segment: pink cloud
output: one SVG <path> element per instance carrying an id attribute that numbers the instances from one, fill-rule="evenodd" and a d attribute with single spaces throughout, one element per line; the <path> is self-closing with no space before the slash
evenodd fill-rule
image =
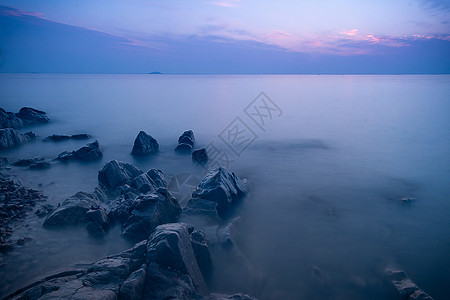
<path id="1" fill-rule="evenodd" d="M 43 15 L 42 13 L 38 12 L 33 12 L 27 11 L 20 9 L 4 7 L 0 10 L 0 15 L 7 16 L 18 16 L 16 17 L 23 16 L 29 16 L 42 17 Z"/>

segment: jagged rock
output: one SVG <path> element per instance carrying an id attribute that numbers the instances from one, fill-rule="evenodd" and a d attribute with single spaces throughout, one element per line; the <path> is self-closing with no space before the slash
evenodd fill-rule
<path id="1" fill-rule="evenodd" d="M 132 240 L 141 240 L 146 238 L 154 231 L 157 226 L 162 224 L 176 221 L 181 211 L 181 209 L 178 203 L 165 188 L 158 188 L 157 191 L 149 195 L 139 196 L 134 199 L 125 200 L 120 203 L 118 207 L 112 209 L 112 213 L 122 225 L 122 234 L 126 237 Z"/>
<path id="2" fill-rule="evenodd" d="M 23 127 L 23 121 L 19 118 L 13 113 L 11 112 L 7 112 L 2 108 L 0 108 L 0 128 L 8 128 L 19 129 Z"/>
<path id="3" fill-rule="evenodd" d="M 60 153 L 56 159 L 59 160 L 66 161 L 71 159 L 75 159 L 83 161 L 90 161 L 100 159 L 103 155 L 103 150 L 101 146 L 98 141 L 94 141 L 94 142 L 88 144 L 75 151 L 70 152 L 66 151 Z"/>
<path id="4" fill-rule="evenodd" d="M 191 153 L 194 145 L 195 141 L 194 135 L 192 130 L 186 130 L 178 139 L 178 145 L 175 149 L 176 152 L 185 154 L 190 153 Z"/>
<path id="5" fill-rule="evenodd" d="M 219 216 L 221 217 L 226 214 L 230 207 L 234 204 L 247 193 L 246 180 L 238 178 L 234 173 L 231 173 L 222 168 L 217 168 L 207 174 L 202 180 L 196 190 L 192 194 L 192 198 L 196 198 L 217 203 L 217 211 Z M 204 202 L 196 200 L 195 202 L 204 206 Z M 190 205 L 190 209 L 192 210 L 194 206 Z"/>
<path id="6" fill-rule="evenodd" d="M 15 115 L 22 120 L 25 126 L 30 125 L 32 125 L 42 123 L 47 123 L 49 122 L 49 118 L 47 116 L 45 112 L 28 107 L 24 107 L 20 109 L 19 113 Z"/>
<path id="7" fill-rule="evenodd" d="M 167 183 L 166 178 L 162 171 L 157 169 L 151 169 L 148 171 L 138 176 L 132 181 L 131 180 L 130 186 L 134 188 L 142 193 L 147 193 L 156 191 L 160 187 L 167 188 Z"/>
<path id="8" fill-rule="evenodd" d="M 193 231 L 193 227 L 183 223 L 173 223 L 158 226 L 148 243 L 147 248 L 147 259 L 148 263 L 147 274 L 150 275 L 154 274 L 164 278 L 176 276 L 176 280 L 182 280 L 182 275 L 189 275 L 196 290 L 201 294 L 206 294 L 207 290 L 203 277 L 198 265 L 190 239 L 190 235 Z M 164 293 L 167 288 L 166 284 L 162 284 L 157 286 L 152 282 L 148 275 L 146 283 L 146 294 L 153 293 Z M 189 287 L 189 279 L 180 286 L 185 287 L 182 293 L 178 299 L 191 299 L 192 295 L 185 295 L 193 292 Z M 176 273 L 168 274 L 160 270 L 169 270 Z M 150 262 L 155 262 L 158 266 L 151 265 Z M 160 274 L 157 274 L 158 270 Z"/>
<path id="9" fill-rule="evenodd" d="M 47 215 L 51 212 L 53 211 L 54 207 L 50 204 L 43 204 L 36 210 L 35 214 L 40 217 L 43 217 Z"/>
<path id="10" fill-rule="evenodd" d="M 73 157 L 76 159 L 85 161 L 89 161 L 99 159 L 103 156 L 103 151 L 101 146 L 98 141 L 93 141 L 95 142 L 90 143 L 83 147 L 73 152 Z"/>
<path id="11" fill-rule="evenodd" d="M 398 292 L 402 299 L 413 300 L 432 300 L 433 298 L 427 294 L 421 289 L 409 278 L 405 272 L 397 270 L 388 269 L 386 272 L 389 278 L 391 283 L 395 288 Z"/>
<path id="12" fill-rule="evenodd" d="M 121 286 L 119 292 L 119 299 L 135 300 L 139 300 L 143 299 L 144 289 L 146 276 L 145 265 L 143 267 L 133 272 L 124 282 Z"/>
<path id="13" fill-rule="evenodd" d="M 46 137 L 43 141 L 47 142 L 50 141 L 56 142 L 69 140 L 70 139 L 78 140 L 82 140 L 91 138 L 91 136 L 87 134 L 76 134 L 72 135 L 60 134 L 53 134 L 53 135 Z"/>
<path id="14" fill-rule="evenodd" d="M 193 148 L 195 141 L 195 139 L 194 134 L 192 130 L 188 130 L 184 132 L 183 133 L 179 138 L 178 141 L 179 144 L 183 144 L 182 143 L 191 145 Z"/>
<path id="15" fill-rule="evenodd" d="M 184 154 L 188 154 L 192 152 L 192 146 L 190 144 L 184 143 L 182 143 L 178 145 L 177 146 L 175 149 L 176 152 Z"/>
<path id="16" fill-rule="evenodd" d="M 159 145 L 157 141 L 150 135 L 143 131 L 140 131 L 137 136 L 134 142 L 134 145 L 131 154 L 134 155 L 145 155 L 157 153 L 159 150 Z"/>
<path id="17" fill-rule="evenodd" d="M 89 222 L 91 220 L 87 213 L 92 207 L 100 206 L 100 202 L 94 195 L 87 193 L 83 192 L 79 192 L 74 195 L 68 198 L 63 202 L 61 206 L 55 209 L 46 219 L 43 224 L 43 225 L 48 227 L 57 226 L 73 225 L 85 223 Z"/>
<path id="18" fill-rule="evenodd" d="M 197 215 L 202 216 L 208 218 L 213 221 L 220 221 L 220 218 L 217 211 L 217 203 L 212 201 L 202 199 L 198 198 L 191 198 L 183 209 L 183 213 L 189 215 Z"/>
<path id="19" fill-rule="evenodd" d="M 34 163 L 29 166 L 30 169 L 37 170 L 41 170 L 50 168 L 51 166 L 49 162 L 36 162 L 38 163 Z"/>
<path id="20" fill-rule="evenodd" d="M 16 130 L 11 128 L 6 128 L 4 129 L 0 129 L 0 150 L 20 145 L 25 143 L 35 138 L 36 134 L 32 132 L 31 131 L 26 133 L 22 134 Z"/>
<path id="21" fill-rule="evenodd" d="M 12 165 L 16 166 L 25 167 L 31 166 L 33 164 L 44 161 L 44 158 L 40 157 L 34 157 L 36 158 L 24 159 L 20 159 L 13 162 Z"/>
<path id="22" fill-rule="evenodd" d="M 201 149 L 196 150 L 192 152 L 192 160 L 195 162 L 202 164 L 207 163 L 208 159 L 209 159 L 208 156 L 207 152 L 205 148 L 201 148 Z"/>
<path id="23" fill-rule="evenodd" d="M 103 185 L 107 188 L 115 188 L 119 186 L 124 184 L 129 183 L 135 178 L 143 173 L 143 172 L 131 164 L 126 163 L 115 160 L 111 160 L 99 171 L 98 178 L 99 183 Z"/>
<path id="24" fill-rule="evenodd" d="M 200 230 L 197 230 L 192 232 L 190 236 L 191 240 L 192 247 L 199 267 L 205 281 L 209 282 L 211 278 L 213 270 L 213 265 L 211 255 L 209 251 L 208 245 L 208 241 L 204 232 Z"/>

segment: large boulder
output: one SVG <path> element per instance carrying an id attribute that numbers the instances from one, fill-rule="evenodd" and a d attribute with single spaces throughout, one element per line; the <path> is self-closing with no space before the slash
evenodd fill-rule
<path id="1" fill-rule="evenodd" d="M 134 142 L 133 148 L 131 154 L 134 155 L 145 155 L 154 154 L 158 152 L 159 150 L 159 145 L 157 141 L 150 135 L 143 131 L 140 131 L 137 136 Z"/>
<path id="2" fill-rule="evenodd" d="M 0 129 L 0 150 L 16 146 L 21 145 L 35 138 L 37 136 L 32 131 L 22 134 L 16 130 L 11 128 L 6 128 L 4 129 Z"/>
<path id="3" fill-rule="evenodd" d="M 158 226 L 147 245 L 147 257 L 148 265 L 147 272 L 148 276 L 146 281 L 145 296 L 159 294 L 172 297 L 169 299 L 192 299 L 198 296 L 197 292 L 204 295 L 207 293 L 207 288 L 200 269 L 198 265 L 192 245 L 190 235 L 194 229 L 192 226 L 182 223 L 173 223 Z M 177 283 L 176 286 L 181 287 L 177 290 L 172 290 L 168 289 L 175 279 Z M 155 280 L 151 277 L 159 277 L 164 279 L 163 281 Z M 170 290 L 174 295 L 166 295 Z M 192 284 L 195 288 L 193 291 Z M 158 297 L 157 299 L 163 299 Z"/>
<path id="4" fill-rule="evenodd" d="M 122 234 L 129 239 L 137 241 L 147 238 L 155 229 L 159 225 L 176 221 L 181 212 L 181 209 L 178 203 L 165 188 L 159 188 L 156 192 L 143 196 L 139 196 L 134 199 L 121 200 L 117 206 L 113 208 L 111 213 L 122 225 Z"/>
<path id="5" fill-rule="evenodd" d="M 24 107 L 20 109 L 19 113 L 15 115 L 22 120 L 25 126 L 43 123 L 47 123 L 49 122 L 49 118 L 47 116 L 45 112 L 28 107 Z"/>
<path id="6" fill-rule="evenodd" d="M 23 121 L 19 118 L 13 113 L 11 112 L 7 112 L 2 108 L 0 108 L 0 128 L 8 128 L 19 129 L 23 127 Z"/>
<path id="7" fill-rule="evenodd" d="M 49 227 L 58 226 L 73 225 L 87 223 L 92 220 L 91 219 L 88 214 L 88 211 L 92 208 L 96 208 L 100 207 L 100 201 L 92 194 L 83 192 L 79 192 L 74 195 L 68 198 L 45 219 L 43 225 Z"/>
<path id="8" fill-rule="evenodd" d="M 159 188 L 167 188 L 167 181 L 166 177 L 162 171 L 157 169 L 151 169 L 148 171 L 138 176 L 130 183 L 131 187 L 132 187 L 140 192 L 146 194 L 144 193 L 155 192 Z"/>
<path id="9" fill-rule="evenodd" d="M 107 188 L 113 189 L 124 184 L 132 183 L 130 182 L 144 172 L 133 165 L 128 163 L 121 162 L 116 160 L 111 160 L 99 171 L 98 175 L 98 179 L 99 183 Z"/>
<path id="10" fill-rule="evenodd" d="M 202 180 L 196 189 L 192 194 L 193 201 L 189 200 L 187 209 L 191 211 L 195 211 L 195 204 L 201 204 L 200 212 L 207 205 L 208 201 L 217 204 L 216 210 L 219 216 L 222 217 L 226 214 L 233 205 L 247 193 L 247 183 L 245 179 L 240 179 L 233 173 L 231 173 L 220 167 L 208 173 Z M 210 208 L 213 204 L 208 207 Z"/>

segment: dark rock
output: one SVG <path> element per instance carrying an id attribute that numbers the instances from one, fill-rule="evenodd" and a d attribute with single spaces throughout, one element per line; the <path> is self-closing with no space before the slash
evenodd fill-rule
<path id="1" fill-rule="evenodd" d="M 145 155 L 157 153 L 159 150 L 159 145 L 157 141 L 150 135 L 143 131 L 140 131 L 137 136 L 134 142 L 134 145 L 131 154 L 134 155 Z"/>
<path id="2" fill-rule="evenodd" d="M 34 157 L 36 158 L 24 159 L 20 159 L 13 162 L 12 165 L 16 166 L 25 167 L 31 166 L 33 164 L 44 161 L 44 158 L 40 157 Z"/>
<path id="3" fill-rule="evenodd" d="M 179 144 L 184 143 L 191 145 L 193 148 L 195 141 L 195 139 L 194 134 L 192 130 L 188 130 L 184 132 L 183 133 L 179 138 L 178 141 Z"/>
<path id="4" fill-rule="evenodd" d="M 4 157 L 0 157 L 0 167 L 3 167 L 7 165 L 9 161 L 8 158 Z"/>
<path id="5" fill-rule="evenodd" d="M 19 129 L 23 127 L 23 121 L 14 114 L 15 113 L 10 112 L 6 112 L 4 109 L 0 108 L 0 128 L 8 128 Z"/>
<path id="6" fill-rule="evenodd" d="M 236 230 L 237 224 L 241 221 L 241 217 L 237 217 L 232 220 L 227 225 L 217 229 L 217 235 L 218 241 L 221 246 L 225 248 L 231 248 L 235 246 L 235 242 L 233 238 L 234 233 Z"/>
<path id="7" fill-rule="evenodd" d="M 91 136 L 87 134 L 78 134 L 72 135 L 58 134 L 54 134 L 51 136 L 49 136 L 42 141 L 46 141 L 45 142 L 51 141 L 55 142 L 64 141 L 71 139 L 78 140 L 82 140 L 91 138 Z"/>
<path id="8" fill-rule="evenodd" d="M 218 168 L 208 173 L 202 180 L 197 188 L 192 194 L 192 198 L 197 198 L 217 203 L 217 211 L 219 216 L 222 217 L 229 209 L 234 204 L 247 193 L 246 180 L 240 179 L 233 173 L 231 173 L 222 168 Z M 203 204 L 205 204 L 198 201 L 195 202 Z"/>
<path id="9" fill-rule="evenodd" d="M 109 220 L 108 215 L 105 209 L 101 207 L 91 207 L 91 209 L 86 212 L 86 214 L 91 221 L 98 224 L 104 229 L 108 229 L 109 225 Z"/>
<path id="10" fill-rule="evenodd" d="M 144 264 L 144 268 L 141 268 L 133 272 L 124 282 L 121 286 L 119 292 L 119 298 L 121 299 L 134 300 L 138 300 L 143 299 L 144 290 L 146 275 L 145 266 Z"/>
<path id="11" fill-rule="evenodd" d="M 208 156 L 207 152 L 205 148 L 201 148 L 201 149 L 196 150 L 192 152 L 192 160 L 195 162 L 202 164 L 206 163 L 208 160 Z"/>
<path id="12" fill-rule="evenodd" d="M 36 136 L 32 131 L 22 134 L 16 130 L 11 128 L 6 128 L 4 129 L 0 129 L 0 150 L 20 145 L 25 143 L 35 138 Z"/>
<path id="13" fill-rule="evenodd" d="M 47 116 L 45 112 L 28 107 L 24 107 L 20 109 L 20 111 L 15 115 L 23 121 L 24 125 L 32 125 L 42 123 L 47 123 L 49 122 L 49 118 Z"/>
<path id="14" fill-rule="evenodd" d="M 36 210 L 35 214 L 40 217 L 43 217 L 47 215 L 51 212 L 53 211 L 54 207 L 50 204 L 43 204 Z"/>
<path id="15" fill-rule="evenodd" d="M 207 288 L 197 262 L 191 242 L 190 235 L 193 231 L 193 227 L 183 223 L 173 223 L 158 226 L 155 232 L 151 237 L 147 245 L 147 261 L 149 262 L 147 270 L 147 274 L 151 274 L 156 271 L 151 266 L 150 262 L 155 262 L 161 267 L 172 271 L 181 273 L 175 278 L 180 278 L 182 274 L 189 275 L 196 290 L 203 294 L 207 293 Z M 146 293 L 153 292 L 158 292 L 147 276 L 146 289 Z M 164 274 L 159 267 L 158 269 L 166 279 L 168 274 Z M 191 299 L 184 295 L 180 299 Z M 189 287 L 189 281 L 182 285 Z M 193 292 L 188 287 L 187 292 Z M 162 285 L 163 288 L 167 286 Z"/>
<path id="16" fill-rule="evenodd" d="M 91 219 L 87 213 L 91 208 L 93 206 L 101 206 L 99 201 L 94 195 L 87 193 L 83 192 L 79 192 L 74 195 L 68 198 L 45 219 L 43 225 L 48 227 L 57 226 L 73 225 L 85 223 L 89 222 Z"/>
<path id="17" fill-rule="evenodd" d="M 143 173 L 143 172 L 131 164 L 126 163 L 115 160 L 111 160 L 99 171 L 98 178 L 99 183 L 108 188 L 115 188 L 121 185 L 129 183 L 135 178 Z"/>
<path id="18" fill-rule="evenodd" d="M 79 160 L 88 161 L 100 159 L 103 155 L 103 151 L 101 146 L 98 141 L 93 141 L 95 142 L 90 143 L 83 147 L 73 152 L 73 156 L 74 158 Z"/>
<path id="19" fill-rule="evenodd" d="M 256 300 L 256 298 L 252 297 L 253 296 L 247 294 L 237 293 L 238 294 L 229 295 L 215 294 L 211 294 L 210 299 L 211 300 Z"/>
<path id="20" fill-rule="evenodd" d="M 162 171 L 157 169 L 150 169 L 150 170 L 136 177 L 130 184 L 133 188 L 144 194 L 147 193 L 156 191 L 159 187 L 167 188 L 167 183 L 166 178 Z"/>
<path id="21" fill-rule="evenodd" d="M 117 220 L 122 223 L 122 234 L 129 239 L 138 241 L 146 238 L 154 231 L 157 226 L 162 224 L 176 221 L 181 212 L 181 208 L 175 198 L 173 198 L 167 190 L 160 188 L 154 193 L 143 196 L 139 196 L 132 200 L 125 200 L 112 210 L 113 214 L 117 216 Z"/>
<path id="22" fill-rule="evenodd" d="M 192 146 L 190 144 L 182 143 L 178 145 L 177 146 L 175 149 L 176 152 L 183 154 L 188 154 L 192 152 Z"/>
<path id="23" fill-rule="evenodd" d="M 413 300 L 419 299 L 424 300 L 432 300 L 433 298 L 427 294 L 421 289 L 409 278 L 405 272 L 397 270 L 388 269 L 386 272 L 388 276 L 391 283 L 398 292 L 402 299 Z"/>
<path id="24" fill-rule="evenodd" d="M 34 170 L 38 170 L 47 169 L 51 167 L 50 163 L 48 162 L 39 162 L 31 164 L 29 168 Z"/>
<path id="25" fill-rule="evenodd" d="M 206 237 L 205 233 L 200 230 L 197 230 L 192 232 L 190 236 L 191 240 L 192 247 L 199 267 L 205 281 L 210 282 L 213 270 L 213 265 L 211 255 L 209 251 L 208 245 L 208 241 Z"/>
<path id="26" fill-rule="evenodd" d="M 94 222 L 89 222 L 87 226 L 86 225 L 86 229 L 91 236 L 95 238 L 100 238 L 104 237 L 106 233 L 104 228 L 98 223 Z"/>

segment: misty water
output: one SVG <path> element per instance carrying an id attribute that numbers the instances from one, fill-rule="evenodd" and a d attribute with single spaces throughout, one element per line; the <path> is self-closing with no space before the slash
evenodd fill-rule
<path id="1" fill-rule="evenodd" d="M 234 216 L 242 216 L 235 239 L 248 264 L 244 267 L 238 262 L 229 261 L 223 253 L 215 253 L 216 274 L 212 285 L 217 292 L 248 292 L 261 299 L 398 299 L 383 273 L 386 266 L 405 270 L 415 283 L 436 299 L 447 299 L 450 265 L 450 76 L 260 76 L 226 75 L 222 76 L 184 75 L 80 75 L 0 74 L 0 107 L 15 112 L 25 105 L 46 111 L 52 123 L 31 128 L 41 137 L 35 141 L 0 154 L 12 160 L 38 156 L 53 158 L 63 151 L 78 149 L 89 141 L 42 142 L 43 137 L 53 134 L 89 133 L 103 145 L 104 157 L 99 161 L 88 163 L 55 163 L 47 170 L 33 170 L 17 167 L 1 171 L 23 181 L 24 185 L 41 190 L 54 205 L 79 191 L 91 192 L 97 184 L 97 173 L 111 158 L 132 163 L 143 170 L 158 168 L 171 176 L 185 175 L 199 180 L 205 173 L 205 169 L 192 163 L 190 157 L 173 153 L 179 136 L 186 128 L 194 131 L 198 148 L 212 143 L 228 156 L 230 170 L 249 181 L 249 194 L 234 212 Z M 33 239 L 9 253 L 0 255 L 0 297 L 45 276 L 126 249 L 132 245 L 120 236 L 120 228 L 113 228 L 104 240 L 96 240 L 89 237 L 84 227 L 52 230 L 42 228 L 42 220 L 32 214 L 25 221 L 31 225 L 15 233 L 16 238 L 26 236 Z M 252 141 L 237 156 L 221 138 L 236 117 L 251 130 Z M 141 129 L 150 134 L 160 143 L 160 154 L 146 159 L 134 159 L 130 154 L 134 139 Z M 263 91 L 280 110 L 274 111 L 261 128 L 244 110 Z M 409 203 L 402 203 L 401 198 L 415 199 Z M 181 194 L 191 191 L 186 185 Z"/>

